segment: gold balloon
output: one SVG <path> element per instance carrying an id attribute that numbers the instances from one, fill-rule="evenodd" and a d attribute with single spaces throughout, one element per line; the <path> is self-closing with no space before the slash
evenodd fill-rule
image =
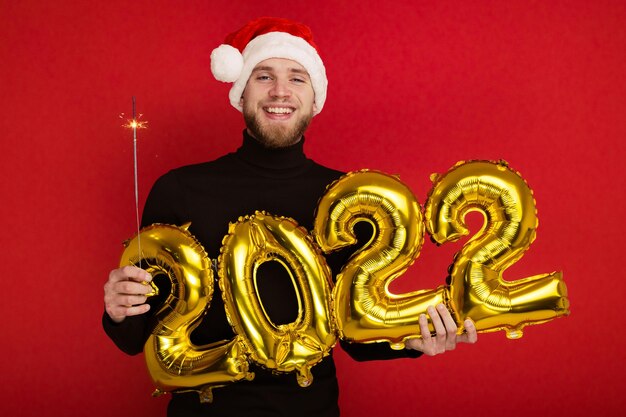
<path id="1" fill-rule="evenodd" d="M 523 334 L 522 329 L 525 325 L 542 323 L 557 317 L 570 314 L 566 286 L 559 271 L 506 282 L 502 276 L 504 271 L 521 258 L 535 238 L 538 223 L 534 199 L 531 190 L 519 174 L 511 170 L 505 162 L 471 161 L 460 162 L 444 175 L 433 177 L 434 184 L 425 206 L 425 218 L 428 232 L 438 244 L 455 241 L 469 233 L 464 221 L 465 215 L 473 210 L 482 213 L 485 219 L 484 227 L 456 254 L 450 275 L 451 281 L 450 290 L 451 306 L 459 323 L 468 316 L 475 322 L 478 332 L 505 330 L 508 338 L 520 338 Z"/>
<path id="2" fill-rule="evenodd" d="M 157 224 L 145 228 L 127 244 L 119 265 L 139 264 L 154 277 L 163 273 L 171 282 L 171 292 L 155 314 L 155 326 L 144 346 L 146 364 L 157 389 L 153 395 L 175 390 L 200 392 L 201 401 L 210 402 L 212 398 L 211 388 L 244 379 L 252 379 L 253 375 L 248 372 L 248 363 L 240 337 L 199 347 L 190 342 L 190 333 L 200 322 L 207 310 L 213 293 L 213 273 L 209 258 L 200 244 L 188 231 L 189 224 L 180 227 Z"/>
<path id="3" fill-rule="evenodd" d="M 300 386 L 309 386 L 313 379 L 310 368 L 327 356 L 336 342 L 331 311 L 331 274 L 325 260 L 305 230 L 292 219 L 272 216 L 261 211 L 229 225 L 228 234 L 224 240 L 219 261 L 220 288 L 223 294 L 227 316 L 236 333 L 241 336 L 253 360 L 267 368 L 280 372 L 297 371 L 297 379 Z M 275 326 L 265 312 L 256 287 L 256 273 L 261 264 L 270 261 L 277 261 L 285 267 L 291 277 L 298 299 L 298 314 L 295 322 Z"/>
<path id="4" fill-rule="evenodd" d="M 337 325 L 341 338 L 353 342 L 365 343 L 387 341 L 393 348 L 402 349 L 407 339 L 421 335 L 418 321 L 420 314 L 425 313 L 428 306 L 446 302 L 445 286 L 399 295 L 390 293 L 388 288 L 391 282 L 406 271 L 418 255 L 423 241 L 424 230 L 420 206 L 410 189 L 396 177 L 373 171 L 363 170 L 346 174 L 330 186 L 318 204 L 314 225 L 314 235 L 322 250 L 326 253 L 358 243 L 353 228 L 356 223 L 363 221 L 370 223 L 374 229 L 373 237 L 365 246 L 353 255 L 337 276 L 333 292 Z"/>

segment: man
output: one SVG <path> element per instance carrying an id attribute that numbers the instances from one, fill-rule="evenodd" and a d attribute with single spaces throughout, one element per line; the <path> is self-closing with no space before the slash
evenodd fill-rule
<path id="1" fill-rule="evenodd" d="M 212 53 L 212 71 L 218 80 L 234 82 L 229 96 L 232 105 L 243 113 L 246 126 L 243 144 L 237 151 L 210 162 L 172 170 L 156 182 L 147 200 L 142 220 L 144 225 L 155 223 L 181 224 L 191 222 L 190 232 L 200 241 L 211 258 L 217 258 L 223 237 L 227 233 L 228 223 L 259 210 L 296 219 L 304 228 L 311 229 L 315 207 L 326 186 L 343 174 L 307 159 L 303 152 L 304 133 L 312 118 L 322 110 L 325 101 L 327 82 L 324 68 L 307 26 L 284 19 L 262 18 L 252 22 L 227 37 L 226 42 Z M 314 383 L 306 388 L 299 387 L 294 374 L 276 374 L 251 364 L 256 376 L 253 381 L 242 381 L 215 390 L 213 403 L 201 404 L 196 393 L 174 393 L 168 409 L 169 416 L 220 415 L 273 416 L 280 415 L 338 416 L 338 387 L 333 360 L 331 355 L 313 368 Z M 104 330 L 120 348 L 130 354 L 140 353 L 149 334 L 150 307 L 146 295 L 151 289 L 141 283 L 152 280 L 147 272 L 135 267 L 125 267 L 111 271 L 105 287 L 105 313 L 103 319 Z M 467 333 L 456 335 L 457 326 L 445 306 L 430 307 L 428 312 L 437 335 L 431 338 L 426 315 L 419 318 L 423 338 L 409 340 L 404 351 L 392 351 L 387 344 L 342 344 L 350 355 L 359 360 L 417 357 L 422 353 L 433 355 L 454 349 L 457 342 L 476 342 L 476 330 L 471 320 L 464 323 Z M 292 284 L 286 280 L 274 279 L 269 283 L 261 277 L 258 284 L 264 308 L 275 323 L 292 323 L 296 310 Z M 233 332 L 226 318 L 221 295 L 216 287 L 209 311 L 193 334 L 192 341 L 199 345 L 233 338 Z M 264 274 L 280 276 L 280 268 L 269 267 Z"/>

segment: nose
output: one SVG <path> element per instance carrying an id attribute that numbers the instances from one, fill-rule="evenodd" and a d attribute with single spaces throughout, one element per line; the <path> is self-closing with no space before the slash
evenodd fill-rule
<path id="1" fill-rule="evenodd" d="M 287 98 L 291 96 L 291 90 L 287 80 L 276 79 L 272 86 L 272 87 L 269 91 L 270 96 L 274 98 Z"/>

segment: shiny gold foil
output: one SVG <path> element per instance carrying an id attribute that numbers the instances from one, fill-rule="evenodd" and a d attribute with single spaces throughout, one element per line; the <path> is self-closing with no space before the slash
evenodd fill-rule
<path id="1" fill-rule="evenodd" d="M 210 261 L 201 245 L 188 231 L 189 224 L 179 227 L 168 225 L 156 224 L 145 228 L 127 244 L 119 265 L 140 264 L 154 277 L 163 273 L 171 282 L 171 290 L 165 301 L 155 313 L 155 325 L 144 347 L 147 368 L 157 388 L 156 394 L 177 390 L 196 390 L 204 401 L 210 401 L 211 395 L 210 388 L 253 377 L 248 371 L 248 364 L 243 345 L 240 338 L 198 347 L 190 342 L 190 334 L 207 311 L 213 292 L 213 274 Z M 140 245 L 136 242 L 139 237 Z"/>
<path id="2" fill-rule="evenodd" d="M 351 257 L 338 275 L 333 293 L 338 331 L 342 339 L 353 342 L 366 343 L 386 341 L 394 348 L 401 349 L 407 339 L 420 336 L 419 315 L 426 312 L 428 306 L 445 302 L 445 288 L 429 289 L 398 295 L 391 293 L 388 288 L 391 282 L 405 272 L 419 254 L 423 241 L 424 230 L 420 206 L 410 189 L 396 177 L 375 171 L 364 170 L 348 173 L 330 185 L 318 205 L 314 225 L 314 236 L 325 253 L 356 244 L 357 240 L 353 230 L 355 223 L 363 221 L 370 223 L 375 230 L 369 242 Z"/>
<path id="3" fill-rule="evenodd" d="M 513 281 L 505 281 L 502 276 L 505 270 L 519 260 L 535 239 L 538 222 L 533 194 L 526 182 L 504 162 L 471 161 L 460 162 L 443 176 L 433 175 L 434 184 L 425 206 L 426 230 L 438 244 L 454 241 L 470 233 L 464 222 L 465 214 L 474 211 L 481 212 L 485 219 L 482 229 L 473 236 L 456 255 L 451 269 L 450 300 L 458 322 L 462 324 L 463 318 L 470 317 L 475 323 L 478 331 L 484 332 L 505 330 L 508 338 L 521 338 L 523 327 L 529 324 L 539 324 L 570 313 L 566 287 L 561 272 L 547 273 Z"/>
<path id="4" fill-rule="evenodd" d="M 224 239 L 219 262 L 219 283 L 222 290 L 227 316 L 236 333 L 241 336 L 252 359 L 266 368 L 281 372 L 297 372 L 298 383 L 302 386 L 310 386 L 313 377 L 309 369 L 327 356 L 336 342 L 336 336 L 333 325 L 331 302 L 331 274 L 324 258 L 305 230 L 292 219 L 274 216 L 257 211 L 254 215 L 244 217 L 229 226 L 229 233 Z M 259 266 L 267 261 L 278 261 L 285 267 L 291 277 L 298 299 L 298 314 L 294 323 L 275 325 L 266 314 L 256 288 L 256 273 Z"/>

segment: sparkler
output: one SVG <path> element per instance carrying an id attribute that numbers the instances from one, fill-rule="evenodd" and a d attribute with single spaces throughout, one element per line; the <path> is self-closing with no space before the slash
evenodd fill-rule
<path id="1" fill-rule="evenodd" d="M 142 129 L 147 127 L 147 121 L 140 121 L 142 114 L 137 117 L 136 114 L 136 103 L 134 95 L 132 98 L 132 119 L 126 119 L 127 123 L 122 126 L 133 130 L 133 150 L 134 172 L 134 181 L 135 203 L 136 222 L 138 247 L 140 256 L 139 262 L 139 266 L 141 269 L 141 256 L 142 252 L 141 248 L 140 231 L 139 201 L 138 182 L 138 169 L 137 146 L 137 130 Z M 124 118 L 124 113 L 120 114 L 120 118 Z"/>

